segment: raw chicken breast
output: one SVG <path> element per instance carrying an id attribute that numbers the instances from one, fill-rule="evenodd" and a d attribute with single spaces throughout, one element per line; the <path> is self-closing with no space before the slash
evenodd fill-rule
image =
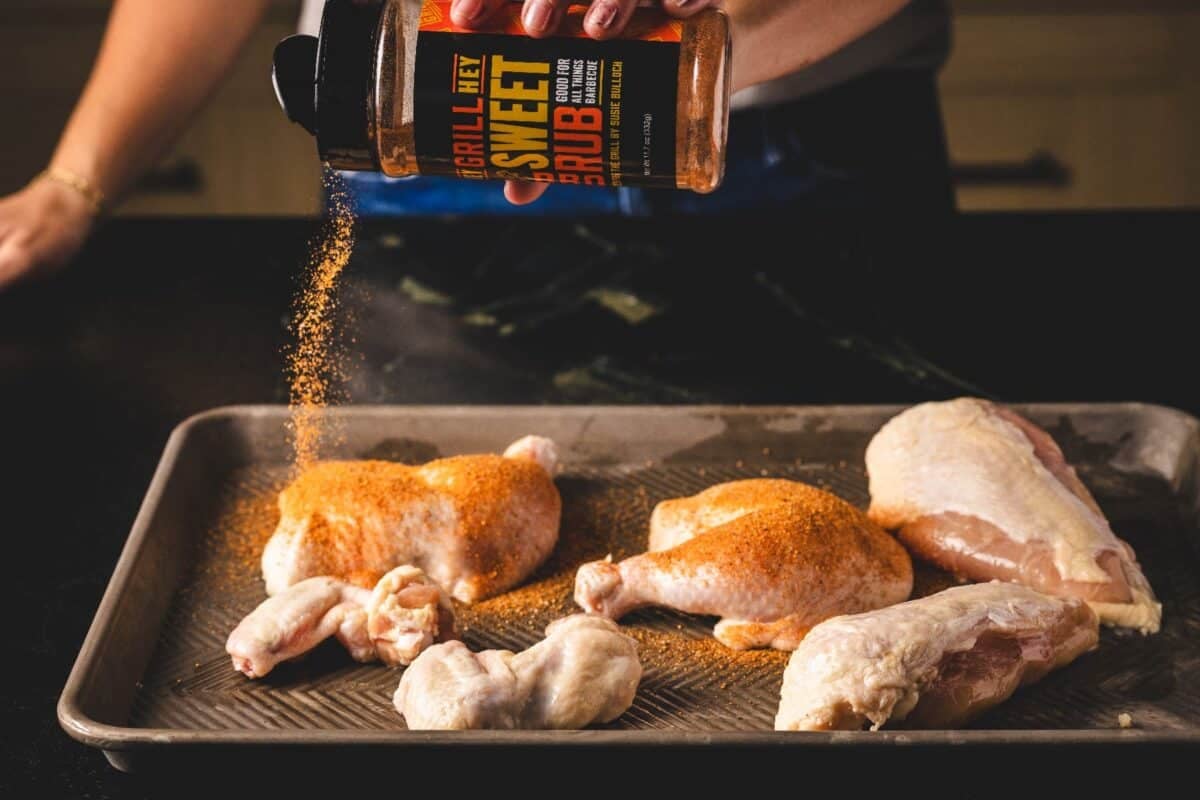
<path id="1" fill-rule="evenodd" d="M 1160 629 L 1161 609 L 1131 547 L 1113 533 L 1104 515 L 1050 436 L 1017 413 L 984 400 L 964 398 L 947 402 L 919 404 L 889 421 L 871 441 L 866 454 L 871 496 L 870 517 L 896 534 L 915 554 L 972 581 L 996 579 L 1019 582 L 1050 595 L 1079 598 L 1090 603 L 1103 622 L 1151 633 Z"/>

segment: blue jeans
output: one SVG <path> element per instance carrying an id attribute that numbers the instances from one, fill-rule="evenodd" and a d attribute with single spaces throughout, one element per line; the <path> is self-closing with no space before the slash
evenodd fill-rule
<path id="1" fill-rule="evenodd" d="M 952 210 L 953 196 L 934 73 L 925 71 L 883 71 L 862 77 L 826 91 L 771 108 L 744 110 L 731 115 L 724 184 L 713 194 L 631 188 L 607 189 L 554 184 L 542 199 L 526 207 L 513 206 L 504 200 L 498 183 L 431 177 L 393 179 L 369 172 L 344 173 L 360 214 L 371 216 L 463 214 L 522 216 L 561 216 L 706 214 L 779 207 L 845 210 L 886 209 L 904 212 Z"/>

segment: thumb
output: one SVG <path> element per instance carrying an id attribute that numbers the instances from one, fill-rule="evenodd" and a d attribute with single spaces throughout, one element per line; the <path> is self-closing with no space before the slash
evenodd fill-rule
<path id="1" fill-rule="evenodd" d="M 543 195 L 549 187 L 550 183 L 519 181 L 510 181 L 505 182 L 504 192 L 505 198 L 514 205 L 526 205 L 532 203 Z"/>
<path id="2" fill-rule="evenodd" d="M 18 245 L 15 237 L 10 236 L 0 241 L 0 290 L 18 281 L 25 273 L 29 272 L 33 265 L 32 258 L 25 247 Z"/>

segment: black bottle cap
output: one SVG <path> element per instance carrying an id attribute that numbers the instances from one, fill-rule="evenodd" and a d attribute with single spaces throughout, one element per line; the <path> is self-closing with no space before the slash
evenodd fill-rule
<path id="1" fill-rule="evenodd" d="M 377 154 L 370 135 L 376 47 L 383 2 L 379 0 L 329 0 L 325 3 L 319 38 L 294 35 L 280 42 L 274 53 L 273 80 L 278 100 L 289 118 L 316 136 L 320 158 L 334 168 L 352 170 L 379 170 Z"/>
<path id="2" fill-rule="evenodd" d="M 294 35 L 281 40 L 275 49 L 273 57 L 272 80 L 277 99 L 289 120 L 299 124 L 312 135 L 316 135 L 316 66 L 318 46 L 318 38 L 305 35 Z"/>

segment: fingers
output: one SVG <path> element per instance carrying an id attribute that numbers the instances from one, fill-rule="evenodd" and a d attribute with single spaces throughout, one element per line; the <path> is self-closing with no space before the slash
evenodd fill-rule
<path id="1" fill-rule="evenodd" d="M 467 28 L 477 27 L 485 23 L 492 14 L 507 4 L 508 0 L 454 0 L 451 6 L 451 19 L 455 25 Z"/>
<path id="2" fill-rule="evenodd" d="M 0 291 L 16 282 L 34 267 L 33 255 L 22 229 L 22 209 L 16 198 L 20 195 L 17 195 L 0 200 Z"/>
<path id="3" fill-rule="evenodd" d="M 603 40 L 620 36 L 638 6 L 638 0 L 592 0 L 583 20 L 584 31 L 594 39 Z M 524 0 L 521 20 L 526 33 L 532 37 L 539 38 L 552 35 L 559 26 L 571 0 Z M 504 189 L 505 198 L 514 205 L 526 205 L 535 201 L 545 193 L 550 184 L 538 182 L 506 181 Z M 452 10 L 456 24 L 467 25 L 457 14 L 472 15 L 476 22 L 485 20 L 492 10 L 480 11 L 485 7 L 491 8 L 492 0 L 455 0 Z M 685 18 L 714 5 L 715 0 L 661 0 L 662 7 L 671 16 Z"/>
<path id="4" fill-rule="evenodd" d="M 594 39 L 608 39 L 618 36 L 625 28 L 638 4 L 638 0 L 592 0 L 584 18 L 583 28 Z M 521 16 L 522 24 L 527 34 L 536 38 L 550 36 L 558 29 L 572 0 L 524 0 Z M 507 5 L 511 0 L 454 0 L 451 6 L 451 17 L 454 24 L 467 28 L 483 27 L 499 9 Z M 678 18 L 689 17 L 715 4 L 715 0 L 660 0 L 660 5 L 667 14 Z"/>
<path id="5" fill-rule="evenodd" d="M 505 182 L 504 192 L 505 198 L 514 205 L 526 205 L 540 198 L 551 184 L 538 182 L 516 181 L 510 181 Z"/>
<path id="6" fill-rule="evenodd" d="M 661 0 L 661 6 L 666 13 L 674 17 L 681 18 L 687 18 L 707 8 L 711 7 L 715 4 L 714 0 Z"/>
<path id="7" fill-rule="evenodd" d="M 569 0 L 525 0 L 522 12 L 522 24 L 526 32 L 531 36 L 537 38 L 548 36 L 555 32 L 560 24 L 567 8 L 570 4 Z"/>
<path id="8" fill-rule="evenodd" d="M 0 290 L 28 277 L 43 274 L 65 264 L 79 249 L 93 224 L 92 213 L 86 201 L 72 189 L 49 181 L 36 181 L 17 193 L 0 201 Z"/>
<path id="9" fill-rule="evenodd" d="M 14 236 L 0 241 L 0 291 L 17 281 L 33 268 L 33 258 L 26 248 L 18 243 Z"/>
<path id="10" fill-rule="evenodd" d="M 629 20 L 637 6 L 637 0 L 593 0 L 584 18 L 584 29 L 592 38 L 601 40 L 612 38 L 620 34 Z"/>

